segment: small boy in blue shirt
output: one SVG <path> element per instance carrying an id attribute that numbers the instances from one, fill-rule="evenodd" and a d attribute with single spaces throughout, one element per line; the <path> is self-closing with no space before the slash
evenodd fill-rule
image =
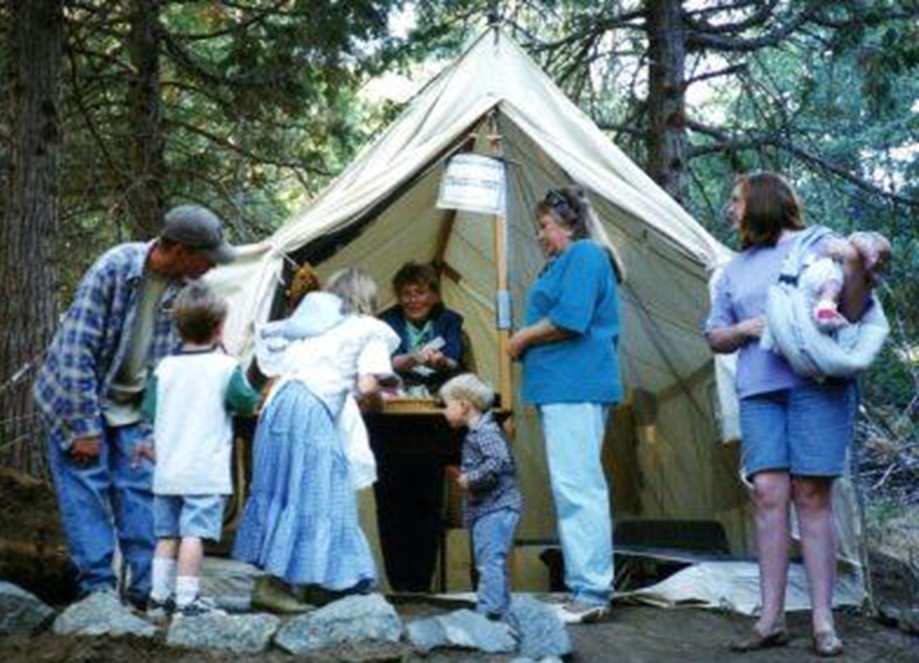
<path id="1" fill-rule="evenodd" d="M 471 531 L 476 567 L 479 575 L 476 611 L 493 620 L 506 620 L 510 606 L 510 594 L 507 563 L 522 505 L 522 498 L 517 485 L 515 464 L 506 438 L 489 410 L 494 400 L 494 392 L 475 375 L 466 372 L 451 379 L 442 386 L 439 393 L 445 405 L 444 416 L 450 427 L 468 429 L 462 448 L 461 463 L 456 482 L 467 494 L 464 523 Z"/>

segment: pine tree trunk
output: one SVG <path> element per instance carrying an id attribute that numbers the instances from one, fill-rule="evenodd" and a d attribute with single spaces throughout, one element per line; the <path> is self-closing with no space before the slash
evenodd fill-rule
<path id="1" fill-rule="evenodd" d="M 6 208 L 0 233 L 0 356 L 0 463 L 33 474 L 40 474 L 43 467 L 41 434 L 31 397 L 31 379 L 42 352 L 52 337 L 55 323 L 57 280 L 53 262 L 53 241 L 57 231 L 58 157 L 61 142 L 59 108 L 60 82 L 59 78 L 62 43 L 63 0 L 8 0 L 12 53 L 9 76 L 11 170 Z"/>
<path id="2" fill-rule="evenodd" d="M 157 235 L 160 229 L 163 210 L 163 182 L 165 170 L 160 71 L 161 28 L 159 22 L 161 0 L 130 0 L 130 31 L 127 37 L 127 45 L 133 72 L 129 92 L 129 130 L 131 135 L 130 160 L 132 178 L 126 196 L 134 236 L 138 238 L 151 238 Z"/>
<path id="3" fill-rule="evenodd" d="M 652 178 L 680 204 L 684 204 L 686 185 L 685 178 L 687 143 L 685 88 L 686 31 L 682 14 L 682 0 L 648 0 L 646 4 L 647 10 L 647 32 L 649 40 L 649 132 L 647 137 L 648 171 Z"/>

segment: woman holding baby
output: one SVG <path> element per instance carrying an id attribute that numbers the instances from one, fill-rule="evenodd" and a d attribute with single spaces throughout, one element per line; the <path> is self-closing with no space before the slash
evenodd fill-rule
<path id="1" fill-rule="evenodd" d="M 812 605 L 813 649 L 818 656 L 841 655 L 843 646 L 835 631 L 831 607 L 836 565 L 836 542 L 831 499 L 832 481 L 843 474 L 847 447 L 853 436 L 858 391 L 853 380 L 828 378 L 820 382 L 795 374 L 783 356 L 762 348 L 759 341 L 767 323 L 764 314 L 769 287 L 777 281 L 784 260 L 805 227 L 801 205 L 794 190 L 782 177 L 769 171 L 738 176 L 731 196 L 730 219 L 741 240 L 742 251 L 727 265 L 717 285 L 705 331 L 710 346 L 716 354 L 739 351 L 736 384 L 740 405 L 743 474 L 752 482 L 762 605 L 760 617 L 749 634 L 730 644 L 735 651 L 748 651 L 787 644 L 789 638 L 783 613 L 789 561 L 790 506 L 794 505 L 800 525 L 802 550 Z M 824 333 L 831 333 L 840 325 L 858 321 L 868 308 L 875 275 L 889 257 L 889 243 L 876 233 L 858 233 L 848 239 L 833 237 L 815 247 L 818 259 L 832 259 L 838 271 L 827 271 L 827 281 L 814 286 L 813 323 Z"/>

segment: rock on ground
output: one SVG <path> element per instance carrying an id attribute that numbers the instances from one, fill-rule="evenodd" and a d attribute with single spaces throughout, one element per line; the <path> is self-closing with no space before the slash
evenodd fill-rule
<path id="1" fill-rule="evenodd" d="M 869 549 L 869 559 L 874 598 L 881 621 L 898 627 L 905 632 L 915 634 L 919 633 L 919 569 L 916 562 L 886 554 L 877 549 Z"/>
<path id="2" fill-rule="evenodd" d="M 291 619 L 278 633 L 275 638 L 276 644 L 290 653 L 299 654 L 331 646 L 344 642 L 365 640 L 391 642 L 398 642 L 403 632 L 402 622 L 394 608 L 379 594 L 345 597 L 315 611 Z"/>
<path id="3" fill-rule="evenodd" d="M 54 615 L 53 610 L 34 595 L 9 582 L 0 581 L 0 636 L 20 634 L 29 635 L 39 631 L 50 622 Z"/>
<path id="4" fill-rule="evenodd" d="M 567 629 L 554 610 L 548 605 L 530 596 L 524 595 L 514 595 L 511 602 L 510 619 L 517 631 L 519 639 L 519 651 L 522 656 L 536 660 L 551 657 L 562 657 L 572 653 L 572 648 Z"/>
<path id="5" fill-rule="evenodd" d="M 97 592 L 65 609 L 54 621 L 53 629 L 55 634 L 62 635 L 99 636 L 103 635 L 116 636 L 131 634 L 142 637 L 152 637 L 157 631 L 156 627 L 133 614 L 127 607 L 123 606 L 115 594 L 107 592 Z"/>
<path id="6" fill-rule="evenodd" d="M 279 627 L 280 621 L 276 616 L 265 614 L 237 615 L 217 615 L 191 617 L 180 617 L 174 618 L 167 634 L 167 644 L 196 649 L 219 649 L 241 654 L 245 653 L 252 654 L 265 651 Z"/>
<path id="7" fill-rule="evenodd" d="M 467 609 L 464 609 L 427 619 L 417 620 L 408 624 L 407 628 L 409 640 L 420 652 L 425 653 L 437 647 L 457 647 L 480 650 L 489 653 L 508 653 L 516 650 L 517 642 L 506 624 L 491 621 L 479 614 Z"/>

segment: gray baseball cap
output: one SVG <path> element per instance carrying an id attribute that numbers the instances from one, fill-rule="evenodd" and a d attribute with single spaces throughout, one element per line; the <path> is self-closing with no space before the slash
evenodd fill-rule
<path id="1" fill-rule="evenodd" d="M 188 204 L 175 207 L 168 211 L 164 218 L 161 237 L 196 250 L 217 264 L 226 264 L 232 262 L 236 256 L 234 248 L 224 239 L 222 222 L 213 212 L 201 206 Z"/>

